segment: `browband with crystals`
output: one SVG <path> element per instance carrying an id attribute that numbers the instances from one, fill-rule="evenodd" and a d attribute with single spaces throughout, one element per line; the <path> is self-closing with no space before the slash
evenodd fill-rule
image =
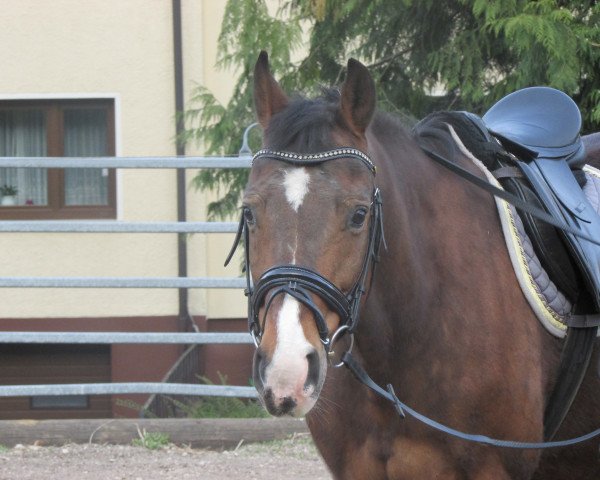
<path id="1" fill-rule="evenodd" d="M 322 163 L 330 160 L 349 157 L 354 158 L 359 160 L 369 168 L 374 176 L 376 173 L 376 167 L 368 156 L 358 149 L 345 147 L 341 147 L 333 150 L 310 154 L 301 154 L 292 152 L 280 151 L 275 151 L 267 149 L 260 150 L 253 156 L 252 165 L 256 159 L 267 158 L 279 160 L 292 164 L 305 166 L 309 165 Z"/>

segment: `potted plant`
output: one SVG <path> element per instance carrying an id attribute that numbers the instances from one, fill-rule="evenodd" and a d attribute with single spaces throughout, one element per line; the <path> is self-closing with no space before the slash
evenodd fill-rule
<path id="1" fill-rule="evenodd" d="M 1 204 L 5 206 L 10 205 L 16 205 L 16 197 L 18 190 L 16 186 L 12 185 L 5 184 L 0 187 L 0 194 L 2 195 Z"/>

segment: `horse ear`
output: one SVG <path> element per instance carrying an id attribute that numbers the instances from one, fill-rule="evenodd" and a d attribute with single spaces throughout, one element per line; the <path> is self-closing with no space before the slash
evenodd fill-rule
<path id="1" fill-rule="evenodd" d="M 285 108 L 289 102 L 288 98 L 275 79 L 271 74 L 269 66 L 268 55 L 266 51 L 261 51 L 254 69 L 254 100 L 258 120 L 262 127 L 266 128 L 272 116 Z"/>
<path id="2" fill-rule="evenodd" d="M 344 119 L 353 132 L 359 137 L 363 137 L 366 130 L 372 118 L 376 104 L 376 92 L 374 82 L 368 70 L 363 64 L 356 60 L 351 58 L 348 62 L 346 79 L 342 86 L 341 93 L 341 112 Z"/>

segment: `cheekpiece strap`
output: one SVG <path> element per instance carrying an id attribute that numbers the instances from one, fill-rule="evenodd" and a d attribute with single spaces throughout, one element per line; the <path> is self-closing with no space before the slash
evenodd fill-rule
<path id="1" fill-rule="evenodd" d="M 252 165 L 257 159 L 266 158 L 278 160 L 295 165 L 308 166 L 323 163 L 332 160 L 342 158 L 354 158 L 360 160 L 375 176 L 376 172 L 376 167 L 368 155 L 358 149 L 347 147 L 341 147 L 333 150 L 309 154 L 304 154 L 282 151 L 275 151 L 267 149 L 260 150 L 253 156 Z"/>

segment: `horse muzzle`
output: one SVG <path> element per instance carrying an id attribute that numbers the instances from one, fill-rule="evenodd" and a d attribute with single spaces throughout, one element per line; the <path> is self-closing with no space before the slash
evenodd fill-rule
<path id="1" fill-rule="evenodd" d="M 327 367 L 324 355 L 313 348 L 306 355 L 294 355 L 294 352 L 288 352 L 285 358 L 278 357 L 277 352 L 269 359 L 263 348 L 259 347 L 255 352 L 253 368 L 253 376 L 256 389 L 265 408 L 271 415 L 278 416 L 288 415 L 298 417 L 305 415 L 315 405 L 324 382 Z"/>

